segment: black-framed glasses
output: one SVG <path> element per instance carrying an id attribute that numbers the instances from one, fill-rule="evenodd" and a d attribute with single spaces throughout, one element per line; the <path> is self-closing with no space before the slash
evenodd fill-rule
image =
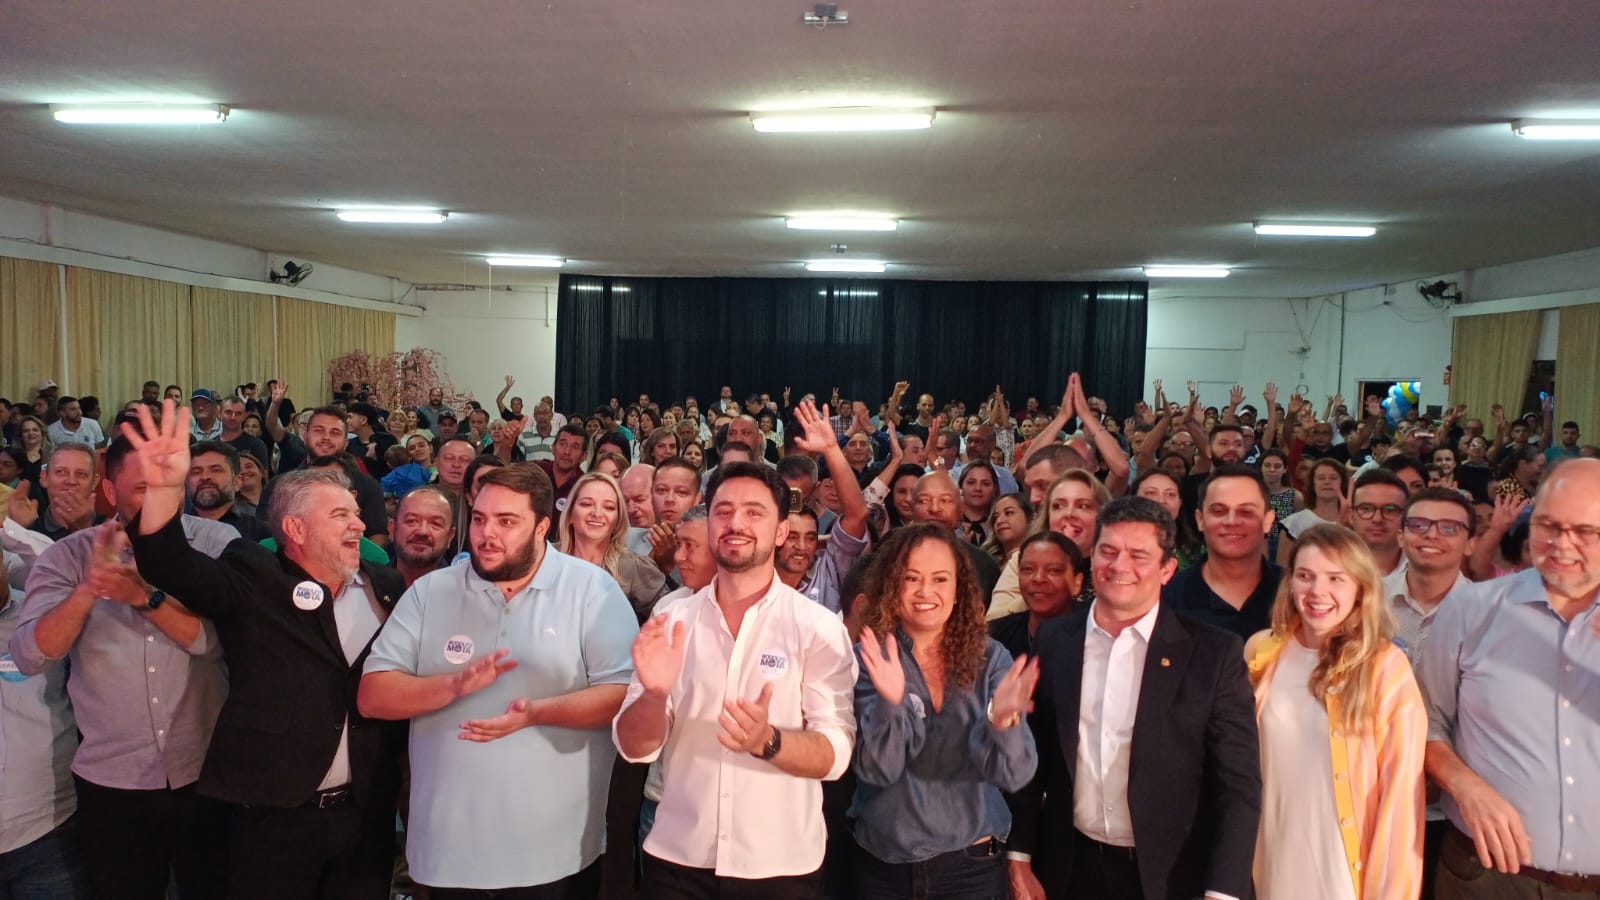
<path id="1" fill-rule="evenodd" d="M 1369 520 L 1381 513 L 1383 521 L 1395 521 L 1399 519 L 1404 511 L 1402 507 L 1394 504 L 1379 505 L 1368 503 L 1354 505 L 1354 511 L 1360 518 Z"/>
<path id="2" fill-rule="evenodd" d="M 1563 534 L 1570 538 L 1575 545 L 1583 547 L 1592 547 L 1600 542 L 1600 528 L 1590 525 L 1565 525 L 1541 517 L 1530 520 L 1530 538 L 1552 545 Z"/>
<path id="3" fill-rule="evenodd" d="M 1466 523 L 1458 520 L 1436 519 L 1413 516 L 1405 518 L 1403 524 L 1405 529 L 1412 534 L 1419 536 L 1426 535 L 1430 529 L 1436 530 L 1440 536 L 1450 538 L 1470 534 L 1470 526 Z"/>

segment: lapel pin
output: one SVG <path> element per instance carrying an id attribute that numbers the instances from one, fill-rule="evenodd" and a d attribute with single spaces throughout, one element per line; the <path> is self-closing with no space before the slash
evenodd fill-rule
<path id="1" fill-rule="evenodd" d="M 1162 657 L 1160 661 L 1160 665 L 1166 668 L 1170 668 L 1171 662 L 1169 658 Z"/>

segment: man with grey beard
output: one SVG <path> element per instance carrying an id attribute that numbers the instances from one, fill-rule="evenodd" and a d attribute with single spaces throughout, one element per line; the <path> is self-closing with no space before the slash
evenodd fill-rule
<path id="1" fill-rule="evenodd" d="M 235 527 L 243 538 L 258 542 L 271 536 L 268 531 L 257 517 L 239 515 L 235 508 L 236 494 L 239 485 L 240 455 L 233 446 L 221 440 L 209 440 L 195 443 L 191 449 L 191 464 L 186 480 L 186 489 L 192 514 Z"/>

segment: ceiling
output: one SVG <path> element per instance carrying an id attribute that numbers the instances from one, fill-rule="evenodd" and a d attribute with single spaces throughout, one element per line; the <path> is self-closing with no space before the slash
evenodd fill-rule
<path id="1" fill-rule="evenodd" d="M 890 260 L 890 278 L 984 279 L 1138 278 L 1143 263 L 1224 263 L 1237 271 L 1224 282 L 1165 282 L 1157 295 L 1252 297 L 1311 296 L 1600 246 L 1600 143 L 1523 142 L 1506 125 L 1516 116 L 1600 115 L 1600 7 L 1591 0 L 1347 0 L 1339 3 L 1113 0 L 844 0 L 851 24 L 816 30 L 799 22 L 808 0 L 386 2 L 376 6 L 301 0 L 249 3 L 8 0 L 0 33 L 0 193 L 424 283 L 490 283 L 486 252 L 567 256 L 572 273 L 789 276 L 842 240 L 850 255 Z M 749 110 L 877 103 L 938 107 L 932 130 L 868 135 L 768 135 L 749 127 Z M 223 126 L 129 129 L 57 125 L 45 104 L 97 100 L 199 100 L 235 107 Z M 824 208 L 879 211 L 903 218 L 898 233 L 840 235 L 785 230 L 783 214 Z M 1381 229 L 1372 240 L 1256 239 L 1252 220 L 1285 219 L 1374 221 Z M 354 204 L 436 206 L 451 211 L 445 225 L 344 225 L 327 210 Z M 494 284 L 542 277 L 497 268 Z"/>

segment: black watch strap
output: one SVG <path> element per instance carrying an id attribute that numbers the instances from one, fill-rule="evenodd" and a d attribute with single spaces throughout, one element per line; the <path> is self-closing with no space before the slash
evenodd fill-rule
<path id="1" fill-rule="evenodd" d="M 146 611 L 152 611 L 160 607 L 164 603 L 167 598 L 165 592 L 159 589 L 153 589 L 150 594 L 145 605 L 142 609 Z"/>
<path id="2" fill-rule="evenodd" d="M 781 748 L 782 741 L 781 736 L 781 731 L 773 726 L 771 736 L 758 755 L 761 760 L 770 760 L 777 755 Z"/>

